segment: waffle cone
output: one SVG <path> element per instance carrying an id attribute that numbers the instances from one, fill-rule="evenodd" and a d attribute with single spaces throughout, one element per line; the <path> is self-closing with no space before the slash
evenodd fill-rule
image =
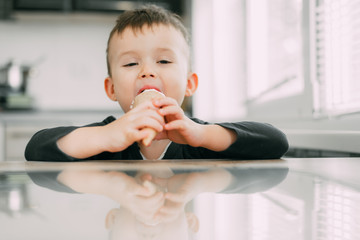
<path id="1" fill-rule="evenodd" d="M 166 96 L 160 92 L 156 91 L 157 90 L 149 89 L 151 90 L 146 90 L 135 97 L 133 105 L 134 108 L 140 104 L 147 101 L 150 101 L 157 98 L 163 98 Z M 147 137 L 142 140 L 142 144 L 146 146 L 149 146 L 152 141 L 155 137 L 157 133 L 154 129 L 150 128 L 145 128 L 143 129 L 149 132 L 149 133 Z"/>

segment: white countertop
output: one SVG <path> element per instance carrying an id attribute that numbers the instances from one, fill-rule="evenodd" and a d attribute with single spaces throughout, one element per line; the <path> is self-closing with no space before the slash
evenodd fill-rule
<path id="1" fill-rule="evenodd" d="M 222 173 L 230 172 L 234 179 L 225 192 L 207 192 L 196 195 L 186 205 L 184 211 L 194 215 L 200 224 L 199 232 L 193 234 L 196 240 L 223 239 L 229 240 L 250 239 L 261 236 L 262 240 L 285 239 L 299 240 L 318 239 L 325 235 L 330 238 L 336 236 L 340 239 L 356 240 L 360 232 L 358 200 L 360 196 L 360 158 L 291 158 L 287 159 L 238 161 L 205 160 L 143 161 L 103 161 L 81 162 L 0 162 L 0 223 L 4 239 L 21 239 L 25 238 L 36 239 L 109 239 L 109 233 L 104 227 L 108 214 L 112 213 L 112 209 L 127 209 L 125 206 L 104 194 L 102 189 L 111 193 L 120 190 L 121 183 L 112 178 L 105 182 L 93 180 L 101 176 L 112 176 L 124 173 L 131 177 L 131 172 L 145 172 L 155 174 L 170 169 L 174 175 L 163 178 L 167 183 L 165 192 L 172 191 L 170 186 L 179 186 L 185 190 L 197 187 L 200 182 L 190 180 L 189 176 L 198 177 L 213 171 L 221 173 L 203 182 L 210 188 L 224 180 Z M 90 176 L 83 187 L 94 192 L 79 194 L 66 192 L 69 187 L 59 183 L 57 178 L 58 173 L 71 172 L 76 180 L 75 185 L 70 182 L 71 187 L 79 187 L 84 177 Z M 161 225 L 147 226 L 147 230 L 161 229 L 171 235 L 171 239 L 184 240 L 184 233 L 190 230 L 174 220 L 170 225 Z M 136 228 L 137 223 L 132 223 L 133 215 L 129 214 L 120 227 L 116 229 L 117 234 L 136 234 L 143 231 Z M 182 182 L 183 176 L 190 182 Z M 109 188 L 114 184 L 120 188 Z M 135 205 L 140 209 L 146 205 Z M 178 218 L 182 219 L 182 210 Z M 101 184 L 96 188 L 94 183 Z M 158 237 L 154 239 L 170 239 Z M 165 205 L 172 203 L 165 201 Z M 170 227 L 174 223 L 176 228 Z"/>

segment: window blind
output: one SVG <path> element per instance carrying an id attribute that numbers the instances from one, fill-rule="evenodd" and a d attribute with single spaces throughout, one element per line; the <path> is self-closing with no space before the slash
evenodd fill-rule
<path id="1" fill-rule="evenodd" d="M 329 239 L 336 240 L 345 240 L 360 239 L 360 206 L 359 208 L 360 193 L 349 187 L 331 182 L 328 182 L 324 180 L 315 185 L 315 194 L 316 192 L 315 205 L 316 210 L 315 219 L 315 235 L 314 239 L 319 240 L 325 240 Z"/>
<path id="2" fill-rule="evenodd" d="M 360 14 L 360 1 L 356 0 L 317 0 L 315 8 L 315 52 L 316 58 L 315 62 L 316 80 L 314 84 L 315 104 L 315 113 L 319 115 L 336 115 L 350 113 L 360 111 Z"/>
<path id="3" fill-rule="evenodd" d="M 250 226 L 248 229 L 248 239 L 255 240 L 273 239 L 282 240 L 304 240 L 304 235 L 303 231 L 304 227 L 304 215 L 305 209 L 303 200 L 284 194 L 272 191 L 272 192 L 261 193 L 248 196 L 250 200 L 248 203 L 249 219 Z"/>

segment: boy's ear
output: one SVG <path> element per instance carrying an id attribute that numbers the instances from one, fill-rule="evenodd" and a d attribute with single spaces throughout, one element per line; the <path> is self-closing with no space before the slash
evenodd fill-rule
<path id="1" fill-rule="evenodd" d="M 106 229 L 111 230 L 112 230 L 113 226 L 115 222 L 115 220 L 120 211 L 119 209 L 115 208 L 113 209 L 111 209 L 108 213 L 105 220 L 105 225 Z"/>
<path id="2" fill-rule="evenodd" d="M 186 96 L 188 97 L 193 95 L 197 89 L 198 85 L 198 77 L 196 73 L 189 73 L 189 75 L 187 81 L 187 85 L 185 95 Z"/>
<path id="3" fill-rule="evenodd" d="M 194 233 L 197 233 L 199 230 L 199 220 L 197 216 L 193 213 L 192 212 L 188 212 L 187 214 L 186 212 L 186 217 L 189 229 Z"/>
<path id="4" fill-rule="evenodd" d="M 107 77 L 104 81 L 104 83 L 105 91 L 107 95 L 109 98 L 110 99 L 114 101 L 117 101 L 116 94 L 115 96 L 115 91 L 113 81 L 111 77 Z"/>

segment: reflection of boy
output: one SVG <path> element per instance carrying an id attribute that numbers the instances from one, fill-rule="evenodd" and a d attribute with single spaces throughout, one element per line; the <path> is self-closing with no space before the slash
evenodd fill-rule
<path id="1" fill-rule="evenodd" d="M 119 103 L 125 114 L 119 118 L 109 117 L 100 123 L 96 123 L 83 127 L 65 127 L 43 130 L 34 135 L 26 148 L 25 155 L 27 160 L 50 161 L 67 161 L 93 159 L 184 159 L 217 158 L 250 159 L 279 158 L 288 150 L 288 143 L 284 134 L 270 125 L 253 122 L 226 123 L 210 124 L 197 119 L 189 119 L 180 107 L 185 97 L 193 95 L 198 85 L 198 78 L 196 74 L 190 71 L 190 55 L 187 32 L 177 16 L 159 7 L 151 6 L 143 9 L 125 12 L 118 18 L 117 23 L 110 35 L 107 50 L 108 76 L 105 80 L 105 91 L 110 99 Z M 146 102 L 130 110 L 131 103 L 135 97 L 145 89 L 154 89 L 165 94 L 165 98 Z M 149 133 L 147 128 L 152 128 L 158 133 L 151 145 L 147 147 L 140 143 Z"/>
<path id="2" fill-rule="evenodd" d="M 107 214 L 106 222 L 106 226 L 110 233 L 110 240 L 131 239 L 138 239 L 136 240 L 145 239 L 149 239 L 166 240 L 170 239 L 177 240 L 183 240 L 192 239 L 192 235 L 198 231 L 199 225 L 197 217 L 192 213 L 186 213 L 184 212 L 180 215 L 174 221 L 170 222 L 160 223 L 156 225 L 147 225 L 137 220 L 135 216 L 125 208 L 119 208 L 113 209 Z"/>
<path id="3" fill-rule="evenodd" d="M 111 234 L 111 239 L 151 239 L 150 236 L 156 237 L 153 239 L 169 239 L 172 234 L 174 236 L 170 239 L 188 239 L 188 236 L 196 232 L 199 228 L 199 223 L 197 218 L 194 213 L 185 212 L 185 205 L 200 193 L 207 192 L 219 192 L 225 190 L 234 182 L 232 174 L 226 170 L 217 168 L 206 171 L 175 174 L 168 168 L 159 168 L 137 173 L 136 177 L 132 177 L 122 172 L 113 171 L 109 172 L 94 169 L 90 170 L 82 170 L 69 168 L 59 173 L 57 177 L 57 181 L 77 192 L 82 193 L 98 194 L 106 196 L 114 200 L 119 203 L 121 207 L 113 209 L 107 214 L 106 225 Z M 142 182 L 149 181 L 163 189 L 167 189 L 163 192 L 159 191 L 153 192 L 146 188 Z"/>
<path id="4" fill-rule="evenodd" d="M 194 171 L 182 169 L 172 169 L 160 165 L 152 166 L 151 169 L 143 168 L 139 171 L 120 172 L 116 171 L 104 171 L 104 165 L 93 165 L 89 163 L 85 165 L 72 165 L 60 172 L 28 172 L 29 176 L 38 185 L 57 191 L 75 193 L 73 192 L 103 195 L 119 203 L 121 207 L 112 210 L 107 214 L 106 225 L 111 231 L 111 236 L 115 238 L 121 236 L 125 239 L 131 239 L 123 236 L 133 236 L 139 233 L 144 237 L 157 233 L 158 239 L 168 239 L 164 237 L 176 232 L 176 236 L 183 236 L 183 238 L 170 238 L 173 239 L 185 239 L 188 233 L 196 232 L 199 228 L 198 218 L 192 213 L 185 213 L 185 205 L 199 194 L 206 192 L 235 193 L 251 193 L 265 191 L 277 185 L 284 180 L 288 172 L 288 168 L 282 164 L 273 168 L 248 168 L 244 167 L 224 169 L 220 168 L 198 169 Z M 156 186 L 155 190 L 149 188 L 144 182 L 149 182 Z M 176 231 L 172 229 L 176 226 Z"/>
<path id="5" fill-rule="evenodd" d="M 158 183 L 166 188 L 166 192 L 156 192 L 151 195 L 137 195 L 133 198 L 141 199 L 147 204 L 135 206 L 137 210 L 127 208 L 122 205 L 109 211 L 106 218 L 106 227 L 109 231 L 111 240 L 130 239 L 169 239 L 180 240 L 193 239 L 191 236 L 199 230 L 199 222 L 197 217 L 193 212 L 184 212 L 185 204 L 198 194 L 197 190 L 208 189 L 204 186 L 193 188 L 198 185 L 196 180 L 190 185 L 185 184 L 180 179 L 193 175 L 191 174 L 181 174 L 178 179 L 176 174 L 169 178 L 162 178 Z M 156 182 L 158 179 L 147 173 L 139 176 L 144 179 L 148 179 Z M 224 185 L 220 188 L 225 188 L 229 183 L 230 179 L 227 173 L 228 177 L 223 180 L 219 179 Z M 162 204 L 160 207 L 150 206 L 149 203 L 156 203 L 154 200 Z M 178 202 L 173 202 L 165 197 L 172 193 L 172 198 Z M 158 196 L 164 196 L 164 201 L 159 201 Z M 175 181 L 176 189 L 172 189 Z M 176 193 L 177 189 L 181 192 Z M 202 179 L 203 174 L 200 174 Z M 137 188 L 141 187 L 138 184 Z M 207 175 L 205 172 L 204 177 Z"/>

